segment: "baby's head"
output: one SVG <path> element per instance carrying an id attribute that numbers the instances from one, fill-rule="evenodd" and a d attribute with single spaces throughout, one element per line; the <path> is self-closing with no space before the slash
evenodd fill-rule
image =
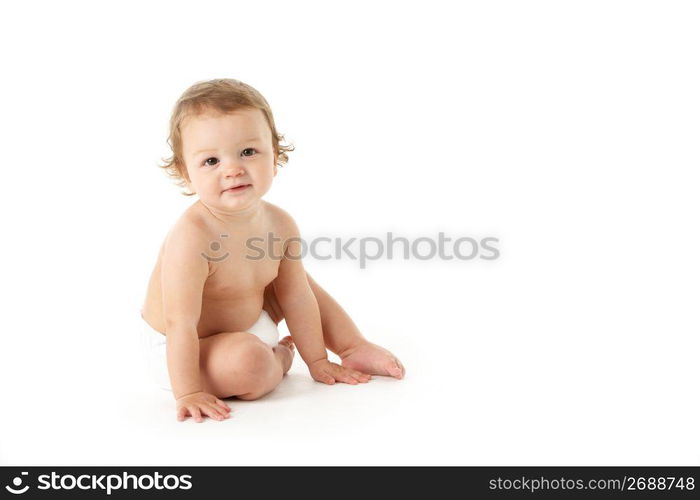
<path id="1" fill-rule="evenodd" d="M 278 166 L 286 164 L 288 160 L 287 152 L 292 151 L 294 146 L 282 145 L 283 136 L 277 132 L 270 106 L 262 95 L 251 86 L 234 79 L 216 79 L 197 83 L 186 90 L 178 100 L 172 112 L 168 142 L 173 154 L 160 166 L 181 186 L 190 190 L 182 193 L 189 196 L 196 193 L 205 204 L 230 208 L 247 206 L 244 200 L 253 197 L 261 197 L 269 188 Z M 235 191 L 227 191 L 231 186 L 250 184 Z"/>

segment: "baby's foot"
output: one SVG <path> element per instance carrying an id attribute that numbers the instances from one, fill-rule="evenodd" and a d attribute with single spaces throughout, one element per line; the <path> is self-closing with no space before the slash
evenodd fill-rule
<path id="1" fill-rule="evenodd" d="M 401 380 L 405 374 L 405 369 L 399 360 L 389 351 L 375 344 L 369 342 L 365 342 L 347 350 L 340 354 L 342 366 L 357 370 L 372 375 L 378 375 L 394 377 Z"/>
<path id="2" fill-rule="evenodd" d="M 273 347 L 275 354 L 280 361 L 283 371 L 283 373 L 287 373 L 290 368 L 291 367 L 295 351 L 294 343 L 291 336 L 286 336 L 279 342 L 277 346 Z"/>

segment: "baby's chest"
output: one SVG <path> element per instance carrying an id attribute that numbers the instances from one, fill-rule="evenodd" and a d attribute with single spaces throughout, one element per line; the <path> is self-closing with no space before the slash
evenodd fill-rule
<path id="1" fill-rule="evenodd" d="M 249 296 L 262 290 L 277 277 L 278 272 L 285 246 L 284 239 L 285 235 L 275 226 L 250 233 L 242 234 L 222 234 L 210 244 L 210 251 L 206 256 L 210 263 L 210 273 L 204 288 L 204 294 L 217 298 L 233 298 L 237 296 Z"/>
<path id="2" fill-rule="evenodd" d="M 277 277 L 280 261 L 266 258 L 257 260 L 238 255 L 230 255 L 225 259 L 212 265 L 213 272 L 206 281 L 204 291 L 205 295 L 211 295 L 231 297 L 239 295 L 248 295 L 252 292 L 258 292 L 263 289 Z"/>

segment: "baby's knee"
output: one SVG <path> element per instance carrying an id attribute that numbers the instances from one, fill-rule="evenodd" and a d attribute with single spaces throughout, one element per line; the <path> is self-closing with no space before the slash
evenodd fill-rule
<path id="1" fill-rule="evenodd" d="M 267 345 L 254 335 L 250 334 L 246 334 L 246 336 L 238 343 L 230 354 L 232 366 L 236 366 L 239 371 L 256 375 L 264 374 L 273 364 L 275 360 L 272 348 Z"/>
<path id="2" fill-rule="evenodd" d="M 231 366 L 235 367 L 235 371 L 241 385 L 247 390 L 237 397 L 243 399 L 256 399 L 271 391 L 281 381 L 283 374 L 279 363 L 270 347 L 253 335 L 244 341 L 240 343 L 232 354 Z"/>

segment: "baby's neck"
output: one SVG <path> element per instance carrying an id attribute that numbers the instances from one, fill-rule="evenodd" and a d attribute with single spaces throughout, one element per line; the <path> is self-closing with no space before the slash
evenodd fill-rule
<path id="1" fill-rule="evenodd" d="M 263 213 L 263 203 L 261 198 L 249 207 L 238 211 L 223 211 L 207 206 L 199 200 L 198 202 L 203 210 L 209 214 L 214 218 L 223 224 L 230 227 L 234 226 L 238 227 L 243 226 L 255 225 L 260 219 Z"/>

